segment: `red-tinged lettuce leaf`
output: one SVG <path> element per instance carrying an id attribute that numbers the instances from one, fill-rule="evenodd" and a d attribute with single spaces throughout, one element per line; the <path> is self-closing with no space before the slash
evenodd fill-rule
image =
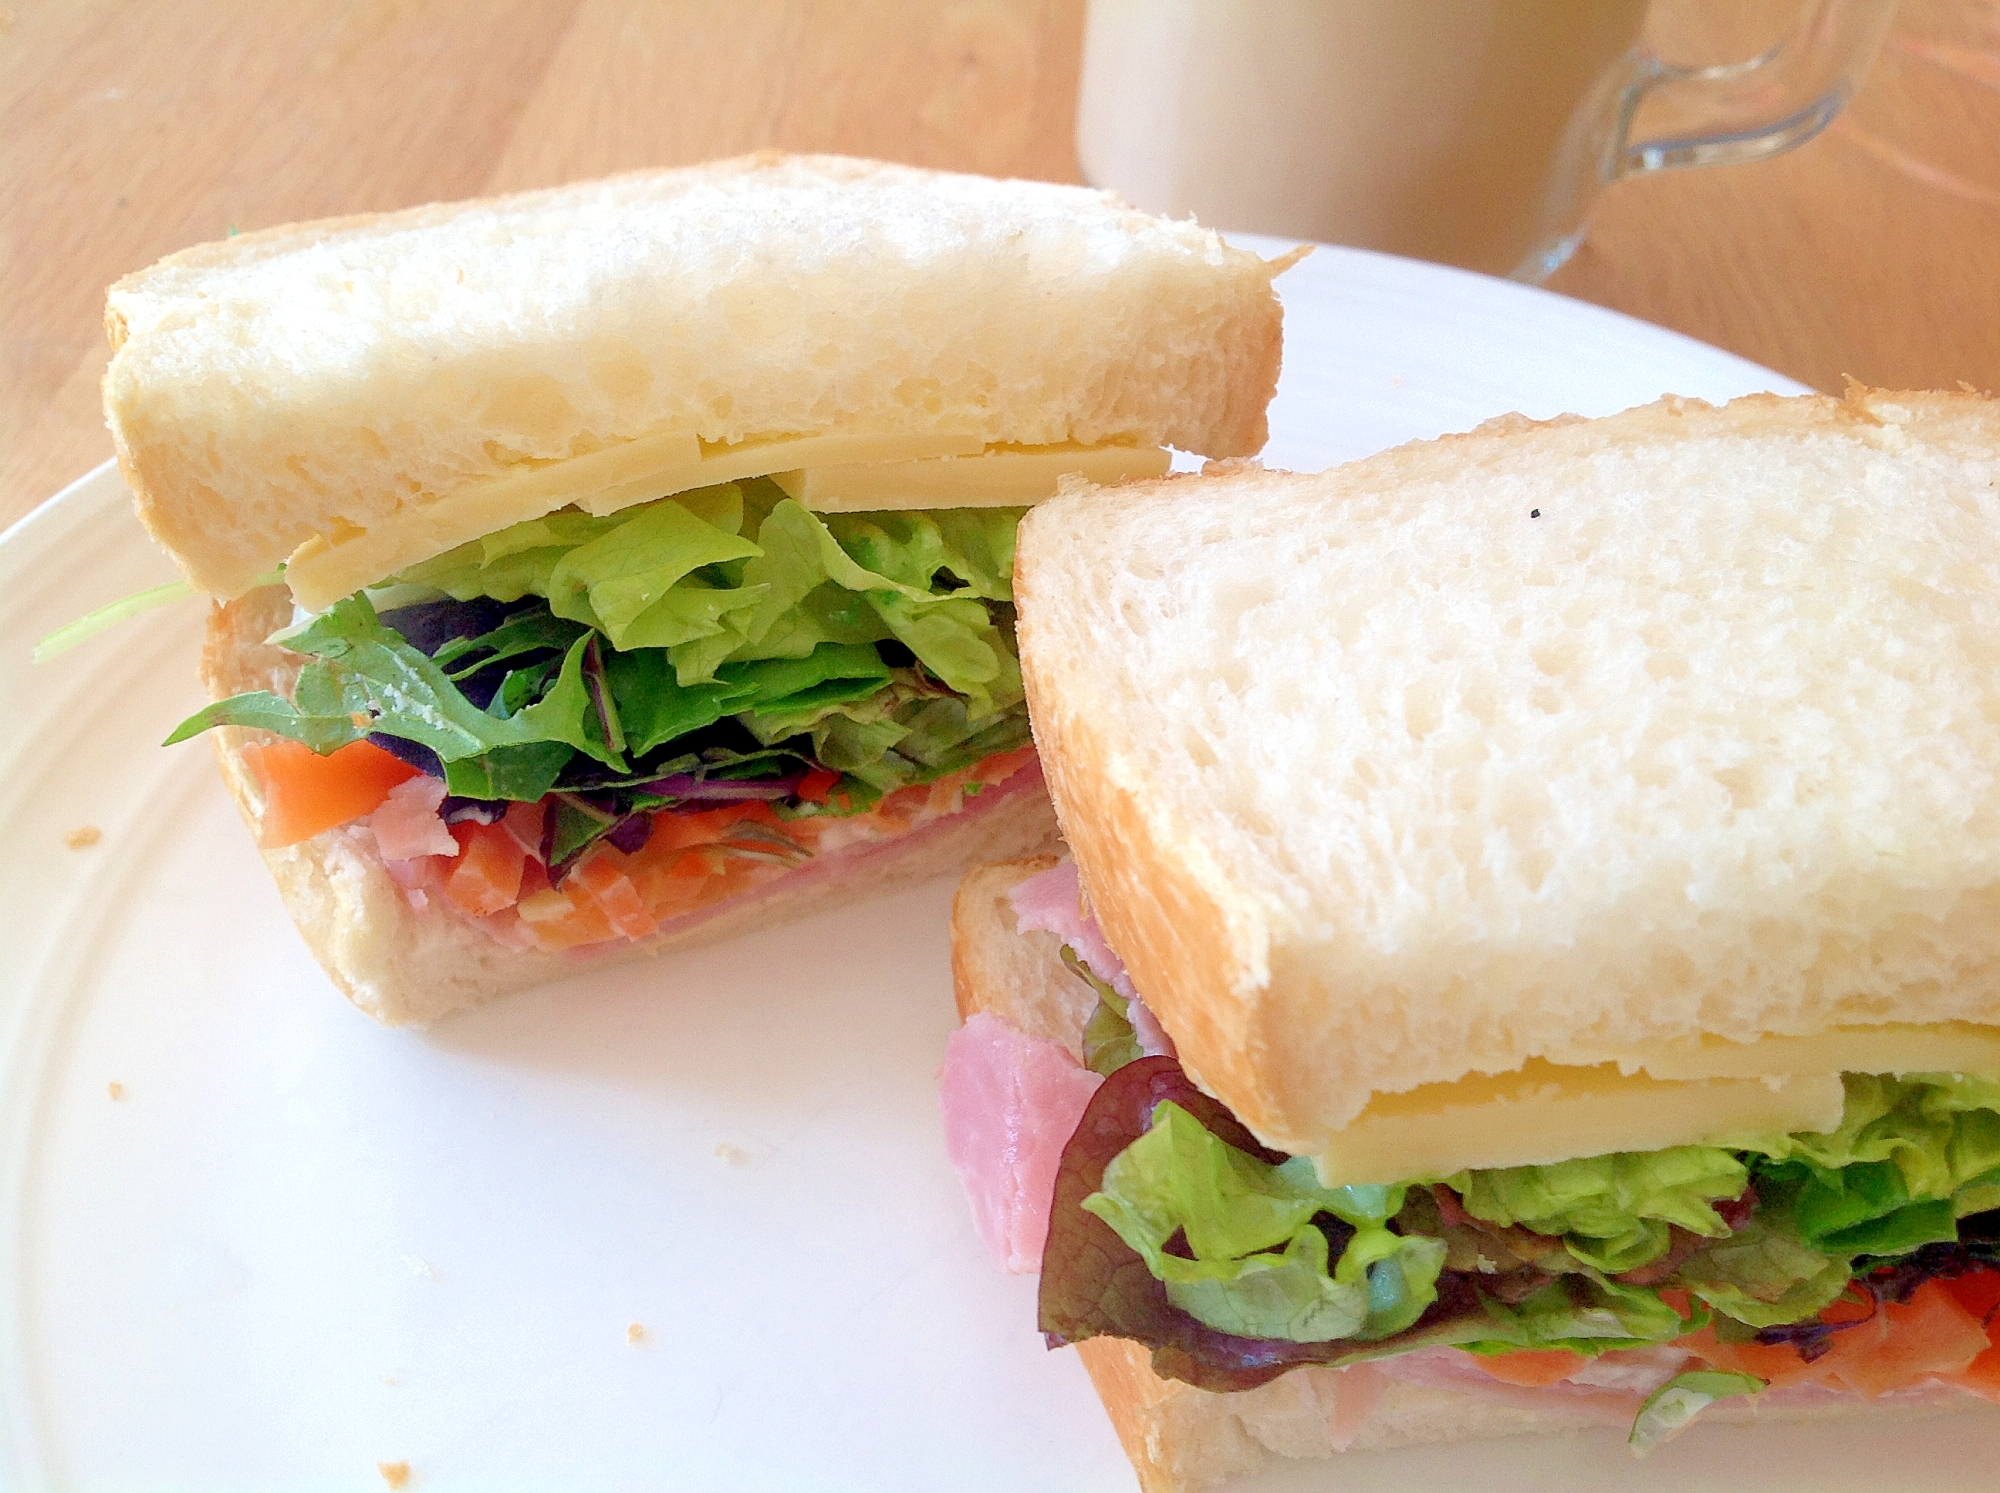
<path id="1" fill-rule="evenodd" d="M 1303 1364 L 1328 1363 L 1382 1349 L 1382 1345 L 1339 1340 L 1303 1342 L 1238 1337 L 1212 1329 L 1172 1304 L 1165 1286 L 1109 1225 L 1080 1206 L 1099 1187 L 1108 1163 L 1148 1128 L 1155 1106 L 1170 1100 L 1191 1114 L 1220 1139 L 1272 1166 L 1288 1158 L 1261 1145 L 1224 1105 L 1200 1092 L 1171 1057 L 1142 1058 L 1115 1071 L 1097 1091 L 1065 1150 L 1056 1182 L 1040 1287 L 1040 1326 L 1052 1348 L 1103 1335 L 1132 1339 L 1151 1347 L 1154 1372 L 1209 1390 L 1228 1391 L 1253 1388 Z M 1444 1321 L 1485 1317 L 1474 1292 L 1449 1274 L 1439 1280 L 1439 1299 L 1410 1330 L 1411 1346 L 1434 1340 Z"/>

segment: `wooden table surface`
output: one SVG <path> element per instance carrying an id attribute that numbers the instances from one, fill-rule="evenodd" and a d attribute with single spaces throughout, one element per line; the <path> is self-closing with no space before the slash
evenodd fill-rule
<path id="1" fill-rule="evenodd" d="M 691 162 L 761 146 L 849 152 L 987 173 L 1078 180 L 1072 135 L 1083 0 L 0 0 L 0 528 L 110 454 L 98 407 L 102 290 L 112 279 L 190 243 L 287 220 L 536 186 L 625 168 Z M 1622 182 L 1605 194 L 1587 243 L 1551 288 L 1692 334 L 1826 389 L 1848 376 L 1883 386 L 2000 386 L 2000 0 L 1906 0 L 1902 27 L 1844 121 L 1801 150 L 1763 164 Z M 1748 54 L 1781 29 L 1796 0 L 1700 0 L 1667 16 L 1675 55 L 1703 62 Z M 1942 14 L 1962 32 L 1958 71 L 1938 72 L 1935 27 Z"/>

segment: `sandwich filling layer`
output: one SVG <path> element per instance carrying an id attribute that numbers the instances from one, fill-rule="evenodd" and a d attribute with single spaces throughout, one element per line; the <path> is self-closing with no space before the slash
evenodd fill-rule
<path id="1" fill-rule="evenodd" d="M 831 851 L 905 832 L 965 807 L 1032 761 L 1013 636 L 1010 578 L 1017 508 L 814 515 L 768 479 L 687 491 L 600 515 L 569 507 L 468 542 L 296 621 L 271 639 L 301 657 L 289 695 L 262 689 L 218 701 L 182 724 L 172 741 L 218 725 L 259 729 L 281 738 L 250 757 L 267 791 L 261 839 L 270 848 L 364 815 L 412 900 L 439 892 L 500 938 L 556 947 L 649 934 L 660 920 Z"/>
<path id="2" fill-rule="evenodd" d="M 1150 1024 L 1121 966 L 1076 904 L 1074 868 L 1064 865 L 1015 889 L 1022 928 L 1045 927 L 1066 939 L 1065 960 L 1098 994 L 1083 1053 L 1102 1081 L 1083 1105 L 1055 1169 L 1042 1268 L 1040 1322 L 1052 1345 L 1111 1335 L 1144 1343 L 1158 1374 L 1216 1391 L 1249 1389 L 1301 1364 L 1344 1365 L 1441 1347 L 1460 1351 L 1504 1384 L 1555 1383 L 1606 1354 L 1658 1348 L 1675 1362 L 1653 1382 L 1634 1434 L 1642 1443 L 1672 1430 L 1712 1398 L 1808 1383 L 1870 1395 L 1936 1381 L 2000 1399 L 2000 1347 L 1987 1335 L 2000 1284 L 2000 1081 L 1959 1072 L 1847 1072 L 1831 1079 L 1836 1103 L 1824 1126 L 1715 1136 L 1711 1142 L 1569 1154 L 1540 1164 L 1416 1171 L 1382 1182 L 1329 1185 L 1311 1159 L 1273 1152 L 1183 1072 L 1170 1046 L 1142 1035 Z M 1457 1122 L 1477 1130 L 1482 1117 L 1468 1109 Z M 1049 913 L 1067 895 L 1069 917 Z"/>
<path id="3" fill-rule="evenodd" d="M 652 499 L 767 475 L 810 510 L 826 512 L 1021 505 L 1052 496 L 1064 475 L 1105 483 L 1162 475 L 1171 463 L 1169 453 L 1157 446 L 1122 444 L 988 447 L 978 436 L 827 434 L 725 444 L 700 441 L 692 432 L 661 432 L 558 461 L 536 463 L 404 506 L 390 526 L 315 536 L 291 554 L 286 579 L 299 603 L 312 611 L 482 536 L 571 507 L 601 517 Z"/>

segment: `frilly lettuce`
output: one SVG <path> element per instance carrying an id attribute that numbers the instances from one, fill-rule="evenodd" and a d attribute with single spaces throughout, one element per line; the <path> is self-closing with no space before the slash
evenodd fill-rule
<path id="1" fill-rule="evenodd" d="M 1618 1153 L 1553 1164 L 1464 1172 L 1444 1179 L 1461 1197 L 1465 1212 L 1483 1221 L 1503 1226 L 1518 1225 L 1543 1235 L 1560 1236 L 1576 1258 L 1611 1275 L 1632 1270 L 1659 1259 L 1669 1249 L 1669 1224 L 1712 1239 L 1730 1232 L 1711 1204 L 1740 1196 L 1749 1182 L 1749 1168 L 1729 1152 L 1712 1147 L 1684 1146 L 1646 1153 Z"/>
<path id="2" fill-rule="evenodd" d="M 463 601 L 478 596 L 509 602 L 531 594 L 546 598 L 552 613 L 596 629 L 617 649 L 665 648 L 683 687 L 711 681 L 725 663 L 806 656 L 822 645 L 900 642 L 935 677 L 970 702 L 976 715 L 987 716 L 1020 700 L 1019 663 L 987 603 L 1011 604 L 1011 570 L 1019 508 L 820 515 L 810 512 L 766 480 L 688 492 L 600 517 L 566 512 L 512 526 L 402 572 L 396 581 L 429 587 Z"/>
<path id="3" fill-rule="evenodd" d="M 1163 1282 L 1173 1304 L 1213 1328 L 1240 1336 L 1304 1342 L 1388 1337 L 1413 1323 L 1433 1299 L 1446 1248 L 1437 1240 L 1398 1235 L 1387 1226 L 1404 1201 L 1401 1187 L 1321 1187 L 1308 1159 L 1295 1158 L 1275 1167 L 1222 1142 L 1177 1103 L 1159 1104 L 1150 1128 L 1110 1162 L 1099 1189 L 1081 1204 L 1109 1224 Z M 1184 1240 L 1191 1259 L 1168 1248 L 1178 1238 Z M 1343 1245 L 1330 1268 L 1332 1238 Z M 1329 1230 L 1316 1221 L 1324 1215 L 1339 1223 Z"/>
<path id="4" fill-rule="evenodd" d="M 1802 1239 L 1780 1203 L 1760 1210 L 1737 1231 L 1694 1252 L 1677 1270 L 1675 1280 L 1716 1311 L 1750 1327 L 1768 1327 L 1812 1317 L 1843 1294 L 1853 1274 L 1848 1261 L 1814 1249 Z"/>
<path id="5" fill-rule="evenodd" d="M 484 799 L 537 799 L 556 787 L 628 799 L 646 779 L 672 774 L 785 777 L 817 764 L 843 776 L 838 803 L 861 809 L 900 786 L 928 781 L 1029 741 L 1011 629 L 1011 568 L 1018 509 L 815 516 L 761 480 L 699 490 L 599 517 L 567 510 L 508 527 L 397 576 L 398 594 L 451 597 L 379 618 L 365 593 L 351 597 L 276 640 L 309 656 L 290 701 L 264 690 L 213 704 L 180 726 L 170 742 L 219 724 L 264 728 L 327 752 L 372 733 L 403 739 L 433 753 L 452 793 Z M 397 616 L 451 608 L 484 619 L 418 646 L 395 630 Z"/>

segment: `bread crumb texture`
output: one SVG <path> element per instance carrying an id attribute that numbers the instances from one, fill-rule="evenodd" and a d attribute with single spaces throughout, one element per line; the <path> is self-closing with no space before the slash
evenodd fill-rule
<path id="1" fill-rule="evenodd" d="M 1278 370 L 1280 309 L 1269 283 L 1275 268 L 1190 222 L 1156 220 L 1091 189 L 950 174 L 841 158 L 765 155 L 467 203 L 276 228 L 186 250 L 112 286 L 106 308 L 114 355 L 104 383 L 107 418 L 142 517 L 199 588 L 233 597 L 312 534 L 378 527 L 410 502 L 531 463 L 577 456 L 657 431 L 692 431 L 708 442 L 833 431 L 948 432 L 1022 444 L 1131 440 L 1229 456 L 1258 450 Z"/>
<path id="2" fill-rule="evenodd" d="M 392 1490 L 405 1488 L 411 1481 L 411 1470 L 408 1461 L 378 1462 L 377 1469 L 384 1483 Z"/>
<path id="3" fill-rule="evenodd" d="M 82 850 L 96 845 L 102 840 L 102 832 L 98 827 L 85 825 L 66 832 L 63 836 L 64 843 L 70 850 Z"/>
<path id="4" fill-rule="evenodd" d="M 628 1325 L 625 1335 L 625 1339 L 628 1345 L 642 1345 L 647 1339 L 647 1331 L 643 1324 L 635 1321 Z"/>
<path id="5" fill-rule="evenodd" d="M 107 1085 L 107 1093 L 109 1098 L 114 1101 L 122 1101 L 125 1096 L 125 1089 L 123 1084 L 117 1081 L 109 1081 Z"/>
<path id="6" fill-rule="evenodd" d="M 1031 706 L 1059 813 L 1107 930 L 1200 1076 L 1274 1144 L 1310 1152 L 1377 1092 L 1704 1032 L 1739 1041 L 1842 1024 L 2000 1019 L 2000 405 L 1975 396 L 1853 392 L 1848 399 L 1752 397 L 1720 409 L 1676 399 L 1601 421 L 1511 422 L 1396 450 L 1318 477 L 1256 472 L 1059 497 L 1024 524 L 1018 587 Z"/>

